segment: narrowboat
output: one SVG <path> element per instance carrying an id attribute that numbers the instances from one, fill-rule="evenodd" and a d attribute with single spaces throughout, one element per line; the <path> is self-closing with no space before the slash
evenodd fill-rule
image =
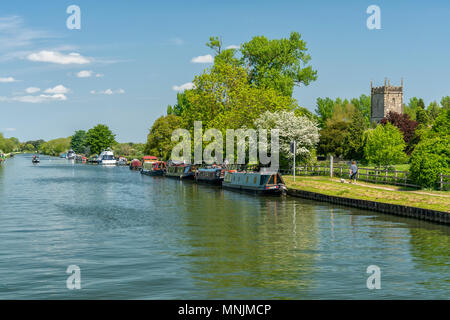
<path id="1" fill-rule="evenodd" d="M 167 170 L 165 174 L 166 177 L 177 178 L 181 180 L 192 179 L 194 179 L 195 169 L 193 165 L 187 164 L 174 165 L 172 164 L 172 165 L 167 167 Z"/>
<path id="2" fill-rule="evenodd" d="M 144 163 L 143 168 L 142 166 L 141 174 L 143 174 L 151 176 L 163 176 L 166 171 L 167 167 L 166 162 L 160 161 L 155 161 L 157 162 L 149 163 Z"/>
<path id="3" fill-rule="evenodd" d="M 220 167 L 211 167 L 209 168 L 202 168 L 198 169 L 195 173 L 195 180 L 198 182 L 203 183 L 216 184 L 220 185 L 222 183 L 224 176 L 224 169 Z"/>
<path id="4" fill-rule="evenodd" d="M 129 165 L 130 170 L 140 170 L 142 166 L 142 162 L 141 161 L 137 159 L 133 159 L 130 163 L 130 167 Z"/>
<path id="5" fill-rule="evenodd" d="M 153 163 L 159 160 L 158 159 L 158 158 L 154 156 L 144 156 L 142 159 L 142 164 L 149 163 Z"/>
<path id="6" fill-rule="evenodd" d="M 283 180 L 280 174 L 276 172 L 226 172 L 222 184 L 223 188 L 231 190 L 243 191 L 250 192 L 258 194 L 273 194 L 277 195 L 284 194 L 287 189 Z"/>

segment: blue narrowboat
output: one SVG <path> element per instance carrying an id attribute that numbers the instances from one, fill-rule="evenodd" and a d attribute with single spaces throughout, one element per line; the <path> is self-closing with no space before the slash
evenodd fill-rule
<path id="1" fill-rule="evenodd" d="M 217 168 L 201 168 L 197 170 L 195 175 L 195 179 L 197 182 L 213 184 L 221 184 L 223 180 L 224 176 L 224 169 L 219 167 L 215 167 Z"/>
<path id="2" fill-rule="evenodd" d="M 276 172 L 226 172 L 222 184 L 223 188 L 233 190 L 250 192 L 260 194 L 273 194 L 278 195 L 286 193 L 286 187 L 284 182 L 280 174 Z"/>

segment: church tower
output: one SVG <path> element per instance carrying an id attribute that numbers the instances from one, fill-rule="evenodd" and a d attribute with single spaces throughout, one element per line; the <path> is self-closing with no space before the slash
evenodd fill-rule
<path id="1" fill-rule="evenodd" d="M 385 79 L 384 86 L 378 87 L 373 87 L 373 83 L 371 80 L 371 122 L 379 122 L 383 118 L 391 111 L 398 113 L 403 113 L 403 78 L 401 81 L 401 86 L 391 86 L 389 80 Z"/>

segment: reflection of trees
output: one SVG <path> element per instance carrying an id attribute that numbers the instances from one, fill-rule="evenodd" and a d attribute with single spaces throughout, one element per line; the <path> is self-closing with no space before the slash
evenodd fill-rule
<path id="1" fill-rule="evenodd" d="M 187 246 L 190 251 L 187 254 L 191 262 L 190 271 L 199 284 L 207 288 L 207 294 L 209 298 L 225 297 L 231 290 L 237 290 L 231 297 L 244 298 L 247 293 L 249 298 L 267 298 L 274 297 L 294 298 L 299 296 L 301 291 L 307 290 L 312 284 L 314 253 L 318 243 L 315 216 L 305 211 L 313 209 L 294 200 L 268 197 L 259 197 L 193 185 L 192 188 L 184 188 L 182 198 L 178 201 L 183 201 L 186 210 L 185 221 L 187 228 Z M 295 206 L 296 215 L 294 215 L 294 202 Z M 186 201 L 187 196 L 191 201 Z"/>
<path id="2" fill-rule="evenodd" d="M 416 268 L 429 273 L 431 278 L 424 283 L 425 286 L 429 286 L 432 282 L 434 288 L 438 283 L 440 287 L 450 289 L 450 284 L 448 280 L 450 277 L 449 263 L 450 259 L 450 229 L 448 226 L 430 225 L 427 224 L 427 227 L 410 228 L 410 233 L 411 237 L 410 241 L 411 247 L 411 254 L 414 258 L 415 266 Z M 436 277 L 435 281 L 431 281 L 432 277 Z M 442 276 L 446 274 L 446 278 Z"/>

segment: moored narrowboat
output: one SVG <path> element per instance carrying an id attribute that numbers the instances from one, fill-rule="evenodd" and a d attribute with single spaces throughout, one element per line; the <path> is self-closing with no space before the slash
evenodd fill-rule
<path id="1" fill-rule="evenodd" d="M 195 169 L 193 165 L 187 164 L 182 164 L 178 165 L 172 165 L 167 167 L 167 170 L 165 174 L 166 177 L 175 178 L 182 180 L 190 179 L 194 179 L 195 171 Z"/>
<path id="2" fill-rule="evenodd" d="M 151 176 L 163 176 L 166 171 L 167 167 L 166 162 L 160 161 L 155 161 L 157 162 L 149 163 L 144 163 L 143 168 L 142 166 L 141 174 L 143 174 Z"/>
<path id="3" fill-rule="evenodd" d="M 201 183 L 218 184 L 218 185 L 222 183 L 224 176 L 224 169 L 220 167 L 212 167 L 210 168 L 202 168 L 198 169 L 195 173 L 195 179 L 196 181 Z"/>
<path id="4" fill-rule="evenodd" d="M 129 165 L 130 170 L 140 170 L 142 166 L 142 162 L 137 159 L 133 159 L 130 163 L 130 167 Z"/>
<path id="5" fill-rule="evenodd" d="M 278 195 L 282 194 L 286 192 L 286 187 L 284 182 L 280 174 L 276 172 L 226 172 L 222 184 L 223 188 L 233 190 L 251 192 L 259 194 L 273 194 Z"/>

